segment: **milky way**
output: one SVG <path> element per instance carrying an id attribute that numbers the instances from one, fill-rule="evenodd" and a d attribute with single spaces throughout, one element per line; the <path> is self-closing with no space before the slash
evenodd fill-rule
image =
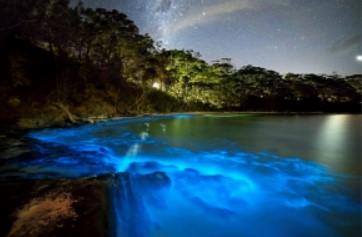
<path id="1" fill-rule="evenodd" d="M 222 57 L 231 58 L 235 67 L 251 64 L 268 68 L 282 72 L 297 72 L 330 73 L 334 72 L 343 74 L 362 73 L 361 61 L 356 59 L 362 52 L 362 28 L 361 11 L 362 3 L 358 0 L 226 0 L 108 0 L 101 1 L 93 0 L 84 0 L 87 6 L 94 7 L 115 8 L 127 14 L 140 28 L 143 33 L 148 33 L 157 41 L 161 41 L 163 46 L 167 48 L 190 49 L 200 52 L 204 59 L 211 61 Z"/>

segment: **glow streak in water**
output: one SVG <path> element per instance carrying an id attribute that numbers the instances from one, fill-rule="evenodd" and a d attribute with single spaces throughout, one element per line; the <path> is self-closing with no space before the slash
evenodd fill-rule
<path id="1" fill-rule="evenodd" d="M 344 191 L 343 180 L 348 178 L 331 173 L 323 166 L 296 158 L 282 158 L 269 153 L 249 153 L 241 151 L 230 152 L 225 150 L 219 150 L 196 152 L 185 149 L 172 147 L 163 141 L 152 138 L 150 134 L 150 123 L 156 119 L 151 117 L 136 121 L 145 123 L 145 130 L 140 133 L 135 133 L 124 126 L 124 121 L 120 120 L 94 126 L 85 126 L 80 128 L 47 130 L 31 133 L 30 137 L 40 140 L 34 146 L 36 152 L 32 159 L 16 160 L 7 164 L 2 171 L 2 178 L 11 176 L 36 179 L 48 178 L 71 178 L 86 177 L 104 174 L 115 174 L 110 187 L 110 192 L 115 236 L 173 236 L 178 237 L 211 236 L 340 236 L 339 231 L 344 225 L 357 226 L 361 209 L 361 202 L 352 199 Z M 186 115 L 176 115 L 176 119 L 187 119 L 192 117 Z M 340 215 L 349 219 L 339 219 Z M 159 129 L 166 128 L 160 124 Z"/>

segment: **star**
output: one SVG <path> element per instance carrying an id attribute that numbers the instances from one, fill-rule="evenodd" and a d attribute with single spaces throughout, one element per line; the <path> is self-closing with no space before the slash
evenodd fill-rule
<path id="1" fill-rule="evenodd" d="M 163 41 L 165 49 L 191 49 L 202 54 L 204 60 L 210 62 L 222 57 L 232 58 L 235 67 L 240 67 L 249 64 L 274 70 L 283 73 L 291 72 L 296 73 L 327 73 L 351 74 L 360 73 L 361 53 L 359 49 L 362 36 L 360 32 L 360 0 L 330 0 L 326 1 L 298 0 L 153 0 L 83 0 L 85 5 L 91 7 L 103 7 L 109 9 L 116 9 L 126 14 L 139 28 L 142 33 L 148 33 L 156 41 Z M 80 0 L 69 0 L 74 3 Z M 351 63 L 352 59 L 356 63 Z"/>

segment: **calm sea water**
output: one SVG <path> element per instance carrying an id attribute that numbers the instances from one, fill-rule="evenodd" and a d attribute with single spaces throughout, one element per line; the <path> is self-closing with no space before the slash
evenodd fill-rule
<path id="1" fill-rule="evenodd" d="M 277 115 L 255 114 L 215 114 L 209 113 L 195 115 L 184 114 L 125 119 L 67 129 L 51 129 L 34 132 L 28 135 L 34 140 L 33 148 L 36 154 L 33 158 L 9 161 L 1 170 L 2 178 L 17 176 L 27 179 L 48 179 L 89 177 L 104 174 L 114 174 L 109 189 L 111 207 L 110 214 L 114 236 L 170 236 L 174 237 L 213 236 L 247 236 L 361 236 L 361 183 L 362 115 Z"/>

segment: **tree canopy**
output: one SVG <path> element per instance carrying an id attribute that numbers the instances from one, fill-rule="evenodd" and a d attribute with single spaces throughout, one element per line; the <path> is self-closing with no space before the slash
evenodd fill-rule
<path id="1" fill-rule="evenodd" d="M 62 89 L 59 94 L 66 98 L 65 94 L 80 92 L 79 88 L 93 86 L 109 91 L 116 91 L 112 95 L 113 105 L 120 107 L 119 98 L 134 93 L 136 107 L 146 105 L 150 94 L 154 95 L 154 83 L 158 82 L 160 92 L 186 105 L 197 105 L 196 109 L 229 110 L 300 111 L 338 111 L 347 110 L 360 111 L 362 90 L 361 75 L 343 77 L 336 75 L 292 74 L 282 75 L 274 71 L 251 65 L 236 68 L 227 57 L 209 63 L 202 59 L 200 54 L 191 50 L 163 50 L 148 34 L 141 34 L 137 26 L 126 15 L 115 10 L 85 8 L 82 3 L 69 7 L 69 0 L 36 0 L 20 1 L 0 0 L 0 39 L 3 52 L 14 41 L 24 41 L 52 55 L 55 65 L 56 90 Z M 12 66 L 7 72 L 14 85 L 22 85 L 19 75 L 22 64 L 20 60 L 7 59 Z M 63 64 L 73 65 L 71 70 Z M 78 88 L 72 90 L 66 88 Z"/>

